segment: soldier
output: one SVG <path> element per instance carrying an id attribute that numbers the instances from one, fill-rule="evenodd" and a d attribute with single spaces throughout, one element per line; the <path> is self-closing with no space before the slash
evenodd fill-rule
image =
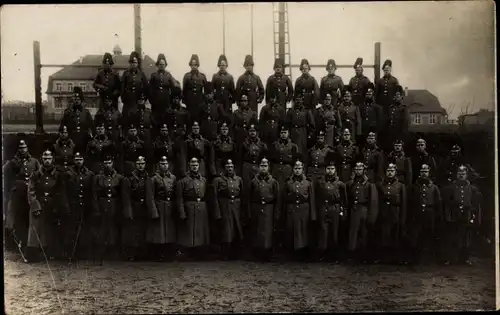
<path id="1" fill-rule="evenodd" d="M 356 141 L 362 133 L 362 120 L 360 111 L 359 107 L 355 105 L 352 101 L 352 95 L 350 90 L 347 88 L 343 90 L 343 100 L 339 107 L 339 111 L 342 123 L 342 128 L 347 128 L 350 130 L 351 136 L 353 143 L 356 143 Z"/>
<path id="2" fill-rule="evenodd" d="M 160 125 L 160 129 L 159 136 L 155 140 L 152 145 L 153 149 L 153 154 L 156 158 L 156 159 L 160 158 L 164 156 L 168 159 L 169 171 L 172 173 L 174 173 L 173 165 L 175 160 L 175 156 L 173 143 L 169 135 L 169 130 L 167 124 Z M 157 169 L 157 167 L 154 167 L 155 172 Z"/>
<path id="3" fill-rule="evenodd" d="M 305 155 L 309 146 L 311 143 L 312 136 L 314 132 L 315 125 L 314 124 L 314 118 L 311 111 L 305 108 L 302 97 L 300 96 L 295 99 L 293 108 L 288 109 L 285 118 L 285 122 L 291 126 L 290 138 L 298 147 L 300 154 Z"/>
<path id="4" fill-rule="evenodd" d="M 481 205 L 482 201 L 482 195 L 477 187 L 471 184 L 467 177 L 468 173 L 468 168 L 462 165 L 458 168 L 457 175 L 457 179 L 445 188 L 443 194 L 444 214 L 444 218 L 446 226 L 445 239 L 446 246 L 445 251 L 446 260 L 445 264 L 456 263 L 465 263 L 468 265 L 472 265 L 470 258 L 470 251 L 472 235 L 475 230 L 481 225 L 482 215 Z"/>
<path id="5" fill-rule="evenodd" d="M 360 153 L 363 158 L 363 162 L 366 167 L 366 174 L 368 178 L 369 182 L 374 183 L 378 182 L 383 178 L 384 158 L 383 151 L 377 146 L 376 139 L 376 135 L 374 132 L 370 132 L 367 136 L 366 142 L 365 146 L 361 148 Z"/>
<path id="6" fill-rule="evenodd" d="M 279 137 L 279 125 L 284 122 L 286 114 L 286 104 L 283 106 L 279 106 L 274 96 L 266 100 L 266 104 L 262 108 L 259 115 L 260 135 L 261 139 L 270 147 Z"/>
<path id="7" fill-rule="evenodd" d="M 363 138 L 366 138 L 370 132 L 374 132 L 378 135 L 382 131 L 383 117 L 384 119 L 382 107 L 374 102 L 373 98 L 374 88 L 373 84 L 369 82 L 365 96 L 365 100 L 358 105 L 362 121 L 361 125 L 362 135 Z"/>
<path id="8" fill-rule="evenodd" d="M 378 253 L 386 262 L 393 263 L 402 262 L 403 258 L 401 254 L 403 238 L 406 234 L 407 198 L 406 188 L 404 183 L 399 182 L 396 176 L 396 164 L 389 164 L 387 167 L 385 177 L 377 186 L 380 201 L 376 223 L 376 227 L 379 233 L 379 248 Z"/>
<path id="9" fill-rule="evenodd" d="M 339 142 L 340 134 L 342 127 L 342 123 L 340 115 L 338 109 L 332 106 L 332 97 L 330 94 L 326 94 L 321 106 L 314 110 L 314 119 L 316 127 L 320 130 L 325 130 L 325 141 L 328 146 L 333 147 Z"/>
<path id="10" fill-rule="evenodd" d="M 72 107 L 65 110 L 61 122 L 60 127 L 65 126 L 68 128 L 69 137 L 75 142 L 76 150 L 81 151 L 85 149 L 89 140 L 92 136 L 92 132 L 94 128 L 92 116 L 88 110 L 83 107 L 83 90 L 79 87 L 74 87 L 73 92 L 73 103 Z"/>
<path id="11" fill-rule="evenodd" d="M 369 183 L 365 173 L 365 165 L 359 162 L 355 165 L 352 179 L 346 183 L 346 187 L 349 207 L 348 213 L 349 221 L 349 229 L 347 249 L 350 253 L 355 255 L 355 257 L 365 263 L 369 257 L 367 249 L 367 237 L 373 230 L 373 226 L 376 221 L 378 209 L 378 196 L 375 184 Z"/>
<path id="12" fill-rule="evenodd" d="M 363 75 L 363 58 L 359 57 L 358 56 L 353 67 L 355 71 L 355 76 L 350 79 L 348 86 L 352 93 L 352 99 L 355 105 L 360 106 L 365 102 L 365 97 L 370 87 L 373 89 L 373 85 L 367 77 Z"/>
<path id="13" fill-rule="evenodd" d="M 103 103 L 103 107 L 98 110 L 95 117 L 96 124 L 104 122 L 106 133 L 109 139 L 113 141 L 113 143 L 118 144 L 122 135 L 122 125 L 123 121 L 122 119 L 122 115 L 112 104 L 112 99 L 104 99 Z"/>
<path id="14" fill-rule="evenodd" d="M 186 105 L 187 110 L 189 113 L 191 118 L 196 121 L 200 121 L 199 113 L 201 108 L 204 101 L 204 94 L 203 89 L 207 81 L 206 75 L 198 70 L 200 65 L 199 58 L 197 54 L 193 54 L 190 59 L 189 66 L 191 67 L 191 71 L 185 74 L 183 78 L 183 84 L 182 97 L 183 101 Z"/>
<path id="15" fill-rule="evenodd" d="M 277 225 L 280 215 L 279 211 L 280 203 L 280 191 L 278 182 L 269 173 L 269 159 L 263 158 L 260 163 L 260 171 L 251 182 L 248 194 L 249 198 L 248 207 L 248 216 L 251 226 L 251 232 L 252 246 L 255 256 L 259 258 L 267 261 L 271 259 L 274 237 L 274 231 Z"/>
<path id="16" fill-rule="evenodd" d="M 222 220 L 222 249 L 223 259 L 227 260 L 236 256 L 236 246 L 240 245 L 243 239 L 242 214 L 242 198 L 244 193 L 243 182 L 242 178 L 235 174 L 235 166 L 230 158 L 225 164 L 225 174 L 215 178 L 213 182 L 214 196 L 214 207 L 215 219 Z"/>
<path id="17" fill-rule="evenodd" d="M 244 74 L 239 77 L 236 83 L 236 99 L 241 99 L 242 95 L 247 95 L 248 99 L 248 105 L 253 112 L 258 113 L 258 105 L 263 101 L 265 94 L 265 90 L 260 77 L 253 72 L 254 63 L 252 55 L 246 55 L 243 67 L 244 66 L 246 70 Z"/>
<path id="18" fill-rule="evenodd" d="M 429 175 L 430 169 L 429 165 L 423 164 L 419 172 L 420 176 L 411 186 L 409 194 L 409 205 L 411 209 L 408 214 L 409 235 L 411 252 L 410 259 L 412 263 L 417 264 L 421 262 L 425 254 L 430 254 L 430 258 L 435 258 L 437 247 L 435 243 L 437 235 L 437 225 L 442 219 L 442 200 L 440 191 L 437 185 L 434 184 Z M 425 252 L 430 251 L 430 253 Z"/>
<path id="19" fill-rule="evenodd" d="M 241 172 L 244 185 L 246 191 L 247 187 L 252 179 L 258 174 L 259 170 L 259 159 L 267 154 L 268 149 L 266 144 L 258 137 L 257 128 L 257 121 L 253 120 L 255 121 L 251 121 L 248 127 L 248 137 L 244 141 L 241 147 L 241 155 L 242 167 Z"/>
<path id="20" fill-rule="evenodd" d="M 200 134 L 208 140 L 212 142 L 217 138 L 217 134 L 219 122 L 225 116 L 225 112 L 221 104 L 214 100 L 214 91 L 212 82 L 207 82 L 204 87 L 205 97 L 205 102 L 202 109 L 200 111 L 200 117 L 201 127 Z"/>
<path id="21" fill-rule="evenodd" d="M 463 165 L 467 167 L 468 171 L 467 177 L 469 181 L 473 181 L 478 178 L 480 178 L 480 176 L 470 165 L 465 162 L 465 158 L 459 145 L 456 144 L 451 147 L 450 153 L 443 161 L 439 169 L 439 183 L 444 186 L 448 185 L 456 179 L 456 173 L 460 165 Z"/>
<path id="22" fill-rule="evenodd" d="M 234 138 L 235 142 L 240 145 L 248 135 L 247 131 L 247 127 L 251 120 L 257 120 L 257 112 L 251 109 L 248 104 L 249 100 L 248 96 L 246 94 L 242 94 L 240 100 L 238 104 L 238 109 L 232 113 L 232 123 Z"/>
<path id="23" fill-rule="evenodd" d="M 225 115 L 230 115 L 232 112 L 232 106 L 236 99 L 235 96 L 235 82 L 233 76 L 227 72 L 228 63 L 227 59 L 225 55 L 220 55 L 218 61 L 219 72 L 213 74 L 212 81 L 215 91 L 215 99 L 217 103 L 222 104 L 222 108 L 224 109 Z"/>
<path id="24" fill-rule="evenodd" d="M 121 80 L 121 99 L 123 103 L 122 115 L 126 120 L 130 112 L 131 113 L 137 111 L 138 102 L 141 97 L 147 98 L 149 90 L 147 76 L 140 70 L 139 65 L 141 61 L 138 53 L 134 51 L 129 55 L 129 68 L 123 72 Z"/>
<path id="25" fill-rule="evenodd" d="M 73 155 L 75 151 L 75 145 L 71 139 L 69 138 L 68 129 L 66 126 L 62 126 L 59 133 L 59 137 L 53 146 L 53 148 L 55 163 L 56 168 L 60 171 L 63 172 L 67 171 L 72 164 Z"/>
<path id="26" fill-rule="evenodd" d="M 152 183 L 153 199 L 153 204 L 151 218 L 148 224 L 147 235 L 147 240 L 152 245 L 152 251 L 158 260 L 172 260 L 175 256 L 175 247 L 177 227 L 175 220 L 176 209 L 174 201 L 176 184 L 176 176 L 169 171 L 169 161 L 167 156 L 162 156 L 159 161 L 159 165 L 158 169 L 151 179 Z"/>
<path id="27" fill-rule="evenodd" d="M 213 147 L 208 140 L 201 136 L 199 123 L 195 121 L 191 128 L 192 133 L 188 135 L 184 143 L 181 144 L 179 153 L 178 155 L 179 171 L 181 175 L 187 176 L 186 168 L 189 168 L 191 163 L 188 159 L 188 157 L 196 157 L 197 165 L 197 172 L 205 178 L 215 175 L 214 156 Z"/>
<path id="28" fill-rule="evenodd" d="M 429 165 L 430 169 L 431 179 L 435 181 L 435 172 L 437 172 L 437 165 L 434 157 L 427 152 L 426 141 L 421 138 L 417 140 L 416 147 L 416 153 L 411 158 L 412 172 L 414 176 L 413 179 L 413 183 L 417 179 L 416 174 L 418 174 L 423 164 Z"/>
<path id="29" fill-rule="evenodd" d="M 393 102 L 396 91 L 396 87 L 400 84 L 397 78 L 391 75 L 392 67 L 392 60 L 386 60 L 383 64 L 382 69 L 385 75 L 375 83 L 375 101 L 383 108 L 384 117 L 389 117 L 389 107 Z"/>
<path id="30" fill-rule="evenodd" d="M 118 98 L 120 95 L 121 87 L 121 83 L 119 74 L 111 68 L 114 64 L 113 58 L 110 53 L 106 52 L 103 57 L 102 63 L 103 65 L 102 70 L 99 71 L 93 83 L 93 89 L 99 93 L 99 109 L 102 109 L 104 107 L 106 100 L 111 101 L 111 106 L 117 110 L 118 110 Z"/>
<path id="31" fill-rule="evenodd" d="M 130 199 L 127 205 L 131 206 L 131 209 L 125 209 L 125 213 L 130 213 L 131 217 L 125 217 L 122 226 L 122 245 L 124 257 L 129 260 L 134 260 L 146 258 L 146 237 L 148 222 L 153 216 L 154 201 L 153 196 L 153 189 L 151 179 L 146 170 L 146 159 L 142 156 L 138 156 L 136 162 L 136 166 L 131 175 L 126 178 L 127 197 Z"/>
<path id="32" fill-rule="evenodd" d="M 337 157 L 337 167 L 339 175 L 340 180 L 345 183 L 350 180 L 354 165 L 356 162 L 356 160 L 359 156 L 359 147 L 355 145 L 352 141 L 351 136 L 349 129 L 344 129 L 342 134 L 342 138 L 339 144 L 334 149 L 336 153 Z"/>
<path id="33" fill-rule="evenodd" d="M 340 91 L 344 90 L 344 85 L 343 81 L 340 77 L 335 74 L 336 69 L 336 63 L 332 58 L 327 61 L 326 69 L 329 74 L 321 79 L 321 83 L 319 88 L 320 94 L 320 99 L 323 101 L 328 93 L 331 97 L 331 102 L 333 107 L 337 107 L 338 103 L 338 99 L 340 98 Z"/>
<path id="34" fill-rule="evenodd" d="M 209 214 L 206 202 L 207 188 L 207 180 L 199 173 L 199 161 L 195 156 L 189 160 L 189 171 L 186 177 L 177 182 L 176 192 L 177 194 L 177 204 L 181 222 L 178 227 L 178 243 L 189 250 L 192 258 L 203 258 L 204 247 L 208 245 L 210 241 L 209 220 Z"/>
<path id="35" fill-rule="evenodd" d="M 307 176 L 311 181 L 316 182 L 320 177 L 324 176 L 325 172 L 326 159 L 327 155 L 334 152 L 333 148 L 327 145 L 325 139 L 326 131 L 320 130 L 318 134 L 316 144 L 308 151 L 307 162 Z"/>
<path id="36" fill-rule="evenodd" d="M 408 188 L 413 182 L 413 171 L 412 162 L 410 158 L 406 156 L 403 147 L 404 142 L 401 140 L 396 140 L 393 145 L 393 150 L 386 156 L 385 163 L 388 164 L 392 163 L 396 165 L 396 169 L 397 171 L 396 175 L 399 182 L 404 183 Z"/>
<path id="37" fill-rule="evenodd" d="M 237 144 L 233 140 L 230 135 L 229 130 L 230 122 L 227 118 L 220 122 L 219 133 L 216 140 L 213 143 L 215 159 L 216 176 L 220 176 L 224 173 L 225 169 L 225 165 L 226 161 L 230 159 L 236 164 L 235 171 L 239 174 L 239 168 L 240 162 L 236 160 L 237 158 Z"/>
<path id="38" fill-rule="evenodd" d="M 299 150 L 297 146 L 289 137 L 289 126 L 286 124 L 282 124 L 280 127 L 280 139 L 277 141 L 275 141 L 270 149 L 270 155 L 272 163 L 272 174 L 275 179 L 280 185 L 280 187 L 284 187 L 285 182 L 292 174 L 293 168 L 292 170 L 293 161 L 299 154 Z"/>
<path id="39" fill-rule="evenodd" d="M 285 224 L 285 231 L 286 247 L 294 252 L 300 260 L 304 260 L 308 258 L 308 250 L 310 245 L 309 234 L 309 225 L 316 220 L 316 209 L 314 187 L 313 183 L 307 179 L 303 173 L 303 161 L 297 160 L 294 164 L 293 171 L 293 175 L 286 181 L 282 191 L 283 201 L 282 220 Z"/>
<path id="40" fill-rule="evenodd" d="M 28 146 L 24 140 L 19 140 L 18 149 L 14 157 L 3 166 L 4 181 L 4 198 L 6 207 L 5 222 L 5 236 L 9 235 L 9 242 L 6 242 L 7 249 L 13 249 L 17 247 L 21 251 L 27 242 L 30 213 L 30 208 L 26 197 L 29 180 L 33 173 L 39 170 L 41 166 L 39 162 L 36 158 L 32 157 L 28 150 Z"/>
<path id="41" fill-rule="evenodd" d="M 401 86 L 397 86 L 395 91 L 394 102 L 389 106 L 389 110 L 387 118 L 387 123 L 385 127 L 385 134 L 384 139 L 388 141 L 388 144 L 392 143 L 395 139 L 395 137 L 399 137 L 405 140 L 408 136 L 408 132 L 410 117 L 409 111 L 406 105 L 402 104 L 403 94 L 403 90 Z"/>
<path id="42" fill-rule="evenodd" d="M 334 152 L 329 152 L 325 158 L 325 172 L 315 183 L 316 202 L 318 209 L 318 242 L 317 247 L 320 260 L 327 258 L 332 258 L 338 261 L 341 257 L 341 251 L 339 239 L 339 234 L 340 226 L 345 224 L 347 213 L 345 212 L 347 208 L 347 198 L 346 187 L 344 183 L 340 181 L 337 175 L 335 166 L 336 161 Z"/>
<path id="43" fill-rule="evenodd" d="M 167 108 L 165 114 L 161 120 L 163 124 L 164 123 L 168 125 L 170 137 L 174 143 L 180 140 L 184 140 L 185 135 L 190 132 L 191 122 L 191 117 L 188 111 L 181 104 L 180 99 L 181 95 L 181 91 L 180 87 L 174 86 L 172 89 L 172 106 L 169 108 Z"/>
<path id="44" fill-rule="evenodd" d="M 162 117 L 166 109 L 171 106 L 171 101 L 170 97 L 172 88 L 178 83 L 176 81 L 170 72 L 165 69 L 168 64 L 165 55 L 160 53 L 157 58 L 156 65 L 158 69 L 157 71 L 151 74 L 149 82 L 150 96 L 151 107 L 154 117 Z"/>
<path id="45" fill-rule="evenodd" d="M 54 259 L 58 254 L 61 239 L 57 239 L 57 235 L 60 230 L 60 215 L 68 213 L 68 207 L 64 186 L 64 177 L 62 173 L 57 171 L 53 163 L 53 157 L 52 152 L 47 150 L 42 154 L 42 166 L 31 175 L 29 182 L 27 196 L 30 214 L 29 223 L 30 229 L 29 229 L 27 245 L 28 249 L 28 258 L 32 261 L 37 261 L 39 257 L 36 249 L 40 249 L 45 259 Z"/>
<path id="46" fill-rule="evenodd" d="M 148 150 L 151 148 L 152 137 L 154 137 L 153 133 L 156 128 L 156 122 L 151 110 L 145 107 L 145 96 L 140 97 L 137 103 L 137 111 L 131 113 L 127 120 L 130 123 L 135 125 L 137 129 L 138 133 L 138 137 L 144 142 L 145 146 Z"/>
<path id="47" fill-rule="evenodd" d="M 300 70 L 303 74 L 296 79 L 294 90 L 294 97 L 295 99 L 299 98 L 303 100 L 303 105 L 307 110 L 311 110 L 315 108 L 318 102 L 320 91 L 318 84 L 315 78 L 309 74 L 310 68 L 309 62 L 305 59 L 301 59 Z"/>
<path id="48" fill-rule="evenodd" d="M 281 109 L 285 112 L 287 108 L 287 104 L 291 103 L 294 94 L 293 85 L 290 78 L 283 73 L 284 69 L 284 65 L 282 59 L 275 59 L 274 65 L 274 69 L 275 73 L 268 78 L 266 84 L 265 92 L 266 96 L 266 104 L 276 104 L 276 107 Z M 262 110 L 261 113 L 262 116 Z"/>
<path id="49" fill-rule="evenodd" d="M 108 138 L 105 132 L 105 126 L 103 122 L 99 122 L 96 126 L 96 135 L 94 139 L 87 144 L 86 156 L 88 157 L 89 161 L 90 168 L 95 175 L 101 172 L 103 168 L 104 157 L 108 154 L 115 155 L 117 152 L 115 144 Z"/>
<path id="50" fill-rule="evenodd" d="M 123 169 L 123 175 L 127 178 L 131 176 L 135 168 L 138 157 L 143 155 L 146 151 L 146 146 L 143 140 L 138 137 L 137 127 L 133 124 L 128 125 L 128 131 L 127 138 L 123 141 L 122 146 L 122 151 L 121 153 Z"/>
<path id="51" fill-rule="evenodd" d="M 121 226 L 122 218 L 132 219 L 132 215 L 126 180 L 126 178 L 115 170 L 114 165 L 114 157 L 108 154 L 104 159 L 104 167 L 102 172 L 94 176 L 92 184 L 92 240 L 91 244 L 92 252 L 92 260 L 102 265 L 102 261 L 105 255 L 110 258 L 117 258 L 118 250 L 120 232 L 126 233 L 126 231 L 121 231 Z"/>

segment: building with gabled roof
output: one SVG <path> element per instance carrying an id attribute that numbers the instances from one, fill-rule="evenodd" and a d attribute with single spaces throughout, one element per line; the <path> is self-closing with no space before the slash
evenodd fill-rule
<path id="1" fill-rule="evenodd" d="M 405 94 L 403 102 L 409 109 L 411 119 L 410 123 L 413 125 L 427 125 L 446 124 L 447 120 L 447 112 L 441 105 L 438 98 L 433 94 L 427 90 L 423 89 L 419 90 L 409 90 L 405 87 Z"/>

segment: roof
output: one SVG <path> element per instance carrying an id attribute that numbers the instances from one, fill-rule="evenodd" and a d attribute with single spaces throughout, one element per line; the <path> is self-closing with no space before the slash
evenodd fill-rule
<path id="1" fill-rule="evenodd" d="M 407 95 L 405 96 L 403 101 L 409 108 L 410 113 L 439 113 L 446 114 L 446 110 L 442 107 L 437 97 L 433 94 L 427 90 L 407 90 Z"/>

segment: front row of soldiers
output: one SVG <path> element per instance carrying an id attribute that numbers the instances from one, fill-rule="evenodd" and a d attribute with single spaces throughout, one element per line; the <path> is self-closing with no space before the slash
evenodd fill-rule
<path id="1" fill-rule="evenodd" d="M 72 167 L 62 169 L 55 166 L 53 153 L 47 150 L 43 153 L 41 166 L 27 151 L 26 143 L 21 141 L 18 154 L 12 162 L 18 170 L 14 188 L 11 192 L 8 217 L 28 215 L 27 252 L 29 260 L 58 258 L 88 258 L 102 263 L 102 259 L 120 256 L 131 260 L 149 258 L 171 261 L 179 250 L 191 257 L 201 260 L 214 232 L 218 230 L 224 258 L 237 258 L 242 244 L 250 244 L 256 257 L 266 260 L 272 259 L 274 250 L 282 246 L 299 260 L 321 259 L 394 262 L 399 263 L 418 263 L 430 249 L 432 254 L 445 250 L 442 258 L 445 263 L 469 262 L 470 234 L 481 221 L 481 193 L 467 178 L 467 166 L 457 166 L 455 178 L 441 190 L 430 178 L 432 168 L 427 164 L 420 165 L 418 179 L 408 184 L 399 180 L 397 166 L 389 162 L 380 181 L 369 181 L 366 164 L 357 161 L 348 180 L 343 182 L 338 176 L 343 172 L 334 153 L 328 152 L 322 167 L 324 171 L 314 179 L 306 176 L 303 161 L 297 157 L 289 164 L 259 156 L 256 164 L 249 165 L 251 175 L 247 181 L 236 174 L 235 165 L 231 159 L 224 159 L 224 170 L 211 180 L 201 174 L 199 155 L 188 159 L 188 170 L 183 178 L 176 177 L 170 170 L 168 157 L 162 155 L 158 160 L 153 175 L 146 172 L 146 157 L 137 156 L 131 175 L 124 176 L 116 171 L 113 156 L 104 157 L 102 171 L 94 173 L 85 166 L 83 155 L 76 151 Z M 6 228 L 14 241 L 18 241 L 19 222 L 9 221 Z M 282 183 L 273 174 L 283 174 L 284 165 L 292 169 Z"/>

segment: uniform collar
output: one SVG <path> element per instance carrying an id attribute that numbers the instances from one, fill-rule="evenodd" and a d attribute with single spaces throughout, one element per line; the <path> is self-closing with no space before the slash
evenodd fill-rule
<path id="1" fill-rule="evenodd" d="M 189 173 L 189 177 L 193 178 L 194 179 L 201 179 L 201 175 L 198 171 L 198 173 L 194 173 L 190 171 Z"/>
<path id="2" fill-rule="evenodd" d="M 271 177 L 272 176 L 268 173 L 264 174 L 259 173 L 258 175 L 257 173 L 257 177 L 261 180 L 268 181 Z"/>

